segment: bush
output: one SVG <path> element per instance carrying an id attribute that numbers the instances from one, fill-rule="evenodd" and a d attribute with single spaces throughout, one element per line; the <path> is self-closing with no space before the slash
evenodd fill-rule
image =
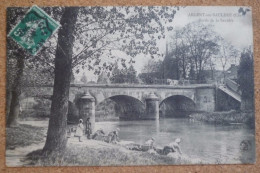
<path id="1" fill-rule="evenodd" d="M 254 112 L 245 112 L 233 111 L 230 111 L 226 112 L 211 112 L 213 113 L 207 112 L 197 113 L 190 115 L 190 118 L 196 120 L 196 121 L 200 121 L 217 124 L 225 124 L 240 123 L 247 124 L 251 126 L 252 127 L 254 127 Z"/>
<path id="2" fill-rule="evenodd" d="M 21 125 L 14 127 L 6 128 L 6 147 L 7 149 L 11 149 L 18 146 L 26 146 L 30 145 L 34 143 L 39 143 L 44 141 L 44 131 L 43 133 L 44 128 L 42 127 L 36 127 L 28 125 L 25 125 L 21 124 Z"/>

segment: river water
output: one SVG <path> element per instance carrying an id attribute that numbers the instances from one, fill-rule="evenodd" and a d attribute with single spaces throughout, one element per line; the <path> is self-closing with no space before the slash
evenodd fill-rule
<path id="1" fill-rule="evenodd" d="M 247 163 L 254 163 L 255 159 L 255 145 L 254 130 L 249 128 L 245 125 L 241 124 L 223 125 L 215 125 L 192 121 L 188 119 L 182 119 L 161 119 L 157 121 L 131 121 L 97 122 L 95 129 L 102 128 L 106 133 L 117 128 L 120 128 L 119 137 L 122 140 L 132 141 L 139 144 L 142 144 L 152 136 L 155 140 L 155 147 L 162 147 L 173 141 L 177 137 L 183 139 L 180 145 L 183 153 L 191 158 L 197 158 L 202 160 L 202 163 L 208 163 L 215 164 L 222 163 L 226 164 Z M 242 140 L 247 142 L 247 147 L 242 150 L 241 145 Z"/>

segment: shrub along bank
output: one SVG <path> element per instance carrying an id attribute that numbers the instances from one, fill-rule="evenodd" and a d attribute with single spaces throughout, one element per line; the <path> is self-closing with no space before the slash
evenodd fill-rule
<path id="1" fill-rule="evenodd" d="M 6 129 L 6 148 L 9 149 L 13 149 L 16 147 L 21 147 L 30 145 L 34 143 L 40 143 L 44 141 L 44 128 L 42 127 L 37 127 L 29 125 L 21 124 L 18 126 L 7 128 Z"/>
<path id="2" fill-rule="evenodd" d="M 223 112 L 206 112 L 194 113 L 190 115 L 190 118 L 197 121 L 201 121 L 209 123 L 220 124 L 234 124 L 238 123 L 247 124 L 253 127 L 254 127 L 254 113 L 253 111 L 247 112 L 234 111 L 232 110 L 233 111 Z"/>

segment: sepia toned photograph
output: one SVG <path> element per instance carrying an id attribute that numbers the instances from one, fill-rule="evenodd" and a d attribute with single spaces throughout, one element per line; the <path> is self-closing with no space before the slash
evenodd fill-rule
<path id="1" fill-rule="evenodd" d="M 161 165 L 240 164 L 255 164 L 255 117 L 254 94 L 254 67 L 252 13 L 251 7 L 241 6 L 118 6 L 73 7 L 10 7 L 6 9 L 7 17 L 6 127 L 6 167 L 73 166 L 116 166 Z"/>

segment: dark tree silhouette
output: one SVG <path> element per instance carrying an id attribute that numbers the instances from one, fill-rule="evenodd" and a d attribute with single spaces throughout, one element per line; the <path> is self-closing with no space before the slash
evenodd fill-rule
<path id="1" fill-rule="evenodd" d="M 238 82 L 240 89 L 242 92 L 241 110 L 254 110 L 254 78 L 253 57 L 253 53 L 251 49 L 247 49 L 242 53 L 241 54 L 240 62 L 238 70 Z"/>
<path id="2" fill-rule="evenodd" d="M 51 110 L 51 114 L 49 122 L 47 137 L 45 145 L 43 151 L 44 154 L 48 154 L 54 151 L 61 151 L 66 147 L 67 139 L 66 135 L 67 135 L 66 129 L 67 125 L 68 101 L 69 92 L 70 86 L 70 82 L 72 71 L 72 58 L 73 52 L 74 36 L 73 34 L 75 29 L 75 25 L 77 18 L 79 10 L 75 7 L 65 8 L 65 9 L 60 21 L 61 27 L 58 33 L 58 44 L 55 57 L 55 66 L 54 75 L 55 73 L 54 85 L 52 101 Z"/>

